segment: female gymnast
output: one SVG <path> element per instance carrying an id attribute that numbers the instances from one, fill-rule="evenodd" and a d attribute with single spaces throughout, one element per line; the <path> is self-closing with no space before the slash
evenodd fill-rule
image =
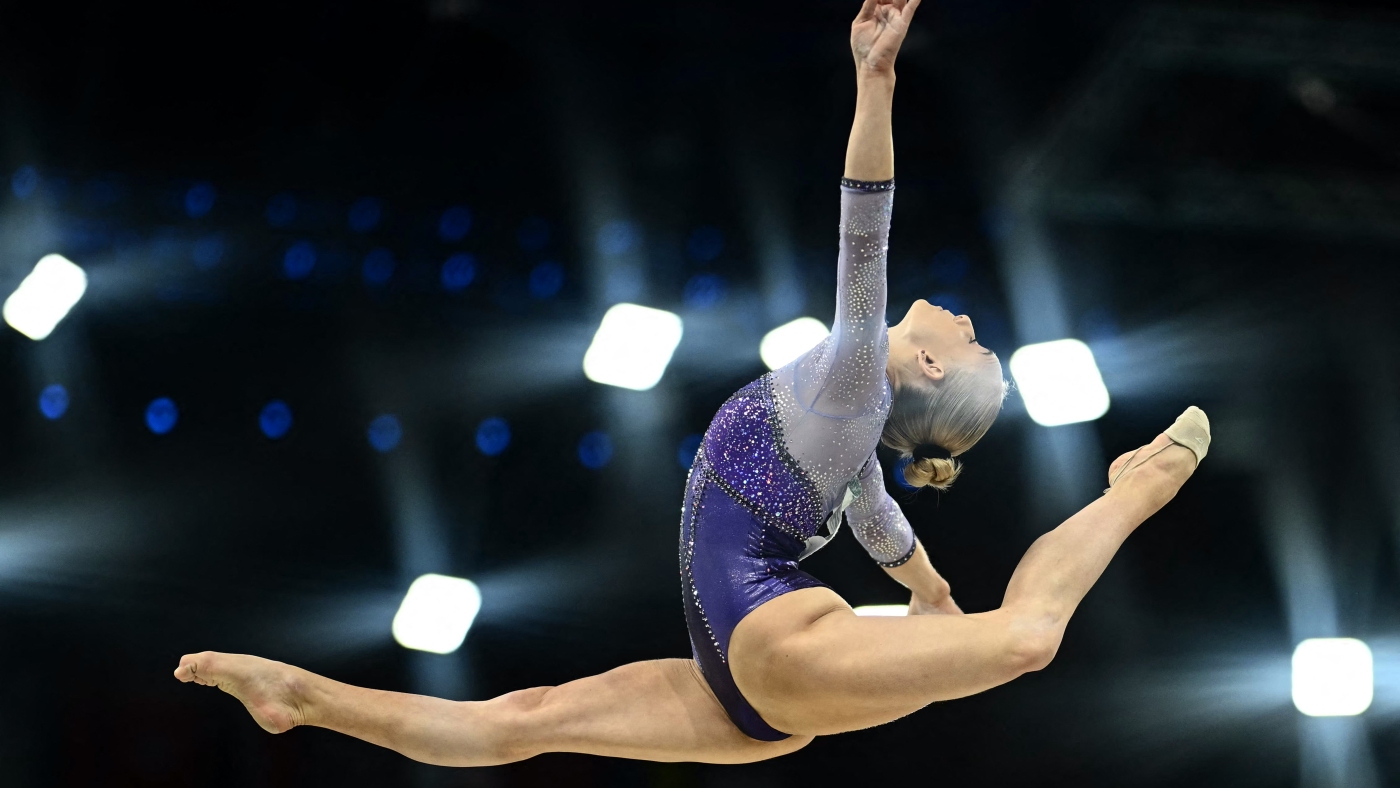
<path id="1" fill-rule="evenodd" d="M 555 687 L 537 687 L 478 702 L 462 702 L 353 687 L 287 665 L 251 656 L 207 652 L 184 656 L 174 675 L 181 681 L 217 687 L 241 700 L 260 726 L 276 734 L 304 724 L 337 730 L 434 765 L 474 766 L 510 763 L 548 752 L 570 752 L 661 761 L 750 762 L 792 753 L 819 736 L 881 725 L 936 702 L 979 693 L 1046 666 L 1055 654 L 1069 617 L 1130 533 L 1171 499 L 1205 456 L 1210 436 L 1205 414 L 1193 407 L 1148 445 L 1113 462 L 1105 494 L 1033 544 L 1014 572 L 1000 609 L 964 616 L 884 486 L 874 447 L 881 441 L 912 459 L 904 475 L 910 483 L 945 489 L 960 472 L 955 460 L 986 434 L 1006 393 L 999 360 L 977 344 L 972 321 L 919 300 L 898 325 L 886 327 L 886 250 L 894 186 L 891 113 L 896 55 L 920 0 L 866 0 L 851 28 L 859 94 L 841 191 L 837 312 L 830 337 L 806 355 L 742 388 L 722 406 L 707 430 L 687 485 L 682 511 L 680 558 L 684 607 L 694 657 L 635 663 Z M 840 596 L 798 568 L 798 561 L 833 537 L 844 519 L 873 558 L 912 593 L 908 617 L 858 618 Z"/>

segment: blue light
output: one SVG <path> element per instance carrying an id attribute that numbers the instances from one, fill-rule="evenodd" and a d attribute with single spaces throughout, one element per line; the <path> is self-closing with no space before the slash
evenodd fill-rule
<path id="1" fill-rule="evenodd" d="M 536 266 L 531 272 L 529 283 L 529 288 L 531 296 L 537 299 L 546 299 L 557 295 L 562 289 L 565 279 L 563 267 L 556 262 L 543 262 Z"/>
<path id="2" fill-rule="evenodd" d="M 963 251 L 953 248 L 948 248 L 940 251 L 935 255 L 930 266 L 930 272 L 935 279 L 944 284 L 955 285 L 962 281 L 966 276 L 970 268 L 970 260 Z"/>
<path id="3" fill-rule="evenodd" d="M 440 219 L 438 229 L 440 237 L 447 242 L 454 243 L 462 240 L 469 234 L 473 224 L 473 216 L 470 210 L 464 206 L 454 206 L 445 210 Z"/>
<path id="4" fill-rule="evenodd" d="M 399 445 L 403 435 L 402 428 L 398 418 L 391 414 L 384 414 L 377 417 L 370 423 L 367 434 L 370 445 L 377 451 L 381 453 L 386 453 L 391 451 Z"/>
<path id="5" fill-rule="evenodd" d="M 259 426 L 264 435 L 271 439 L 276 440 L 281 438 L 288 434 L 293 424 L 293 416 L 290 407 L 284 402 L 280 400 L 273 400 L 264 407 L 259 416 Z"/>
<path id="6" fill-rule="evenodd" d="M 724 234 L 716 227 L 704 226 L 695 230 L 690 237 L 687 244 L 687 252 L 694 261 L 705 263 L 712 262 L 722 254 L 725 244 Z"/>
<path id="7" fill-rule="evenodd" d="M 677 460 L 679 464 L 683 469 L 690 470 L 693 465 L 700 447 L 702 439 L 702 435 L 698 434 L 691 434 L 682 439 L 677 450 Z"/>
<path id="8" fill-rule="evenodd" d="M 522 250 L 529 252 L 538 252 L 547 247 L 551 236 L 551 228 L 547 221 L 539 217 L 531 217 L 524 220 L 518 229 L 517 240 Z"/>
<path id="9" fill-rule="evenodd" d="M 39 175 L 37 169 L 32 166 L 22 166 L 14 173 L 11 180 L 11 188 L 16 197 L 23 200 L 31 196 L 36 190 L 39 184 Z"/>
<path id="10" fill-rule="evenodd" d="M 164 435 L 172 431 L 178 422 L 179 414 L 177 406 L 170 398 L 163 397 L 153 400 L 148 406 L 145 413 L 145 421 L 151 432 L 157 435 Z"/>
<path id="11" fill-rule="evenodd" d="M 210 234 L 197 239 L 193 247 L 193 259 L 196 267 L 202 270 L 209 270 L 215 267 L 222 261 L 225 251 L 225 242 L 220 234 Z"/>
<path id="12" fill-rule="evenodd" d="M 637 230 L 633 223 L 625 220 L 615 220 L 604 225 L 599 231 L 597 237 L 597 247 L 599 252 L 606 255 L 620 255 L 629 252 L 637 242 Z"/>
<path id="13" fill-rule="evenodd" d="M 904 489 L 913 492 L 919 489 L 907 482 L 904 474 L 906 469 L 913 459 L 911 456 L 898 459 L 891 474 L 897 485 Z"/>
<path id="14" fill-rule="evenodd" d="M 463 253 L 451 255 L 444 263 L 441 270 L 441 282 L 444 289 L 450 292 L 458 292 L 468 287 L 474 280 L 476 276 L 476 260 L 471 254 Z"/>
<path id="15" fill-rule="evenodd" d="M 605 467 L 611 460 L 613 453 L 613 442 L 606 432 L 596 431 L 584 435 L 578 445 L 577 453 L 582 464 L 587 468 L 595 470 Z"/>
<path id="16" fill-rule="evenodd" d="M 289 247 L 284 256 L 283 263 L 283 269 L 287 278 L 294 280 L 304 279 L 310 275 L 317 263 L 317 254 L 314 246 L 308 241 L 300 241 Z"/>
<path id="17" fill-rule="evenodd" d="M 274 196 L 269 200 L 265 213 L 265 217 L 271 227 L 281 228 L 289 226 L 296 218 L 298 210 L 297 201 L 292 194 L 284 192 Z"/>
<path id="18" fill-rule="evenodd" d="M 486 456 L 496 456 L 504 452 L 511 442 L 511 432 L 508 424 L 503 418 L 491 417 L 481 422 L 477 429 L 475 438 L 478 449 Z"/>
<path id="19" fill-rule="evenodd" d="M 714 274 L 698 274 L 687 281 L 683 291 L 683 301 L 688 308 L 702 310 L 713 308 L 724 300 L 727 290 L 726 281 L 721 277 Z"/>
<path id="20" fill-rule="evenodd" d="M 187 215 L 191 218 L 200 218 L 209 214 L 213 207 L 217 196 L 216 188 L 209 182 L 198 182 L 191 186 L 186 192 L 184 199 L 184 208 Z"/>
<path id="21" fill-rule="evenodd" d="M 382 247 L 375 249 L 368 253 L 363 262 L 362 271 L 363 277 L 366 283 L 372 286 L 382 286 L 392 278 L 396 265 L 392 252 Z"/>
<path id="22" fill-rule="evenodd" d="M 944 292 L 932 295 L 927 299 L 931 304 L 942 307 L 955 315 L 964 314 L 964 301 L 962 297 L 955 293 Z"/>
<path id="23" fill-rule="evenodd" d="M 378 199 L 371 197 L 364 197 L 352 204 L 348 216 L 349 225 L 352 230 L 359 233 L 366 233 L 378 226 L 382 217 L 382 204 Z"/>
<path id="24" fill-rule="evenodd" d="M 56 420 L 62 417 L 68 409 L 70 404 L 69 394 L 65 387 L 59 384 L 54 384 L 46 387 L 41 393 L 39 400 L 39 408 L 42 414 L 49 420 Z"/>

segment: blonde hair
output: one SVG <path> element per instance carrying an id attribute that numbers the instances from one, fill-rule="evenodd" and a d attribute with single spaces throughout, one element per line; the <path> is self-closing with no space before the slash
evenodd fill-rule
<path id="1" fill-rule="evenodd" d="M 939 381 L 926 380 L 897 388 L 881 439 L 884 444 L 910 459 L 904 470 L 905 481 L 913 487 L 929 486 L 945 492 L 961 473 L 962 464 L 951 458 L 914 458 L 913 453 L 920 445 L 934 444 L 955 457 L 967 451 L 983 437 L 995 421 L 1010 387 L 1002 377 L 1000 363 L 994 363 L 981 368 L 954 367 Z"/>

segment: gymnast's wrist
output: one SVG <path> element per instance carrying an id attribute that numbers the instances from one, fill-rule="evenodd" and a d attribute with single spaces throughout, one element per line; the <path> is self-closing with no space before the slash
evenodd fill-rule
<path id="1" fill-rule="evenodd" d="M 859 63 L 856 68 L 856 78 L 858 93 L 871 93 L 892 94 L 896 83 L 896 77 L 892 68 L 887 70 L 878 70 Z"/>

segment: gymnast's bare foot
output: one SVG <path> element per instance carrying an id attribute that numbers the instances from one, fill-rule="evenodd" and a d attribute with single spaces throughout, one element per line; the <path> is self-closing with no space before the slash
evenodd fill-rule
<path id="1" fill-rule="evenodd" d="M 184 656 L 174 674 L 178 681 L 216 687 L 240 700 L 261 727 L 271 733 L 282 733 L 306 722 L 303 681 L 299 669 L 282 663 L 248 655 L 202 652 Z"/>

